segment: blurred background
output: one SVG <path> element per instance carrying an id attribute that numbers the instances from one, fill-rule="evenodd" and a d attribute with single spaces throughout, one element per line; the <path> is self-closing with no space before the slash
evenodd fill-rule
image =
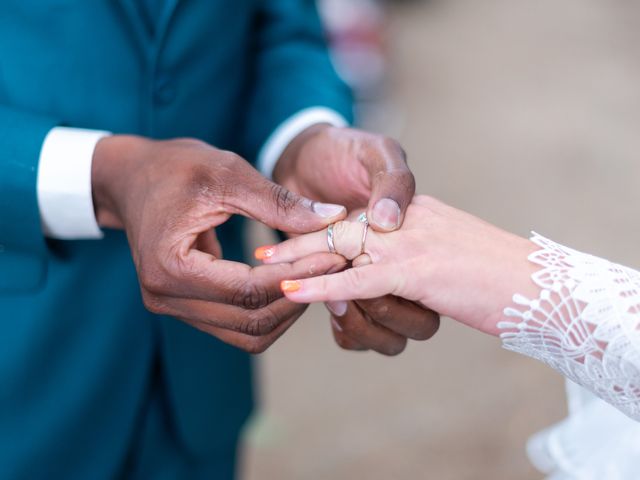
<path id="1" fill-rule="evenodd" d="M 636 267 L 640 266 L 640 76 L 640 2 L 588 0 L 450 0 L 378 2 L 370 0 L 323 0 L 322 7 L 339 71 L 356 87 L 361 125 L 399 138 L 406 148 L 421 193 L 428 193 L 523 236 L 533 229 L 560 242 Z M 243 478 L 248 480 L 433 479 L 442 480 L 541 479 L 529 465 L 523 449 L 528 435 L 562 418 L 566 411 L 561 377 L 535 361 L 501 350 L 499 341 L 444 320 L 440 331 L 430 342 L 412 343 L 398 358 L 385 358 L 372 353 L 344 353 L 333 343 L 327 313 L 314 305 L 286 336 L 260 358 L 260 387 L 263 407 L 247 434 Z M 254 226 L 254 243 L 266 244 L 269 233 Z"/>

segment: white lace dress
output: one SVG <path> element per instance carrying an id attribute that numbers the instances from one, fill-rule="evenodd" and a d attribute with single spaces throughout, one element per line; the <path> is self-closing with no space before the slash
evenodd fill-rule
<path id="1" fill-rule="evenodd" d="M 640 480 L 640 272 L 570 249 L 534 233 L 532 240 L 542 248 L 530 256 L 530 260 L 542 267 L 532 278 L 541 289 L 538 299 L 527 299 L 520 295 L 514 295 L 515 306 L 505 309 L 505 315 L 514 319 L 501 323 L 503 345 L 507 349 L 533 357 L 556 369 L 568 378 L 567 389 L 569 404 L 569 417 L 537 434 L 529 441 L 528 450 L 532 462 L 552 480 Z"/>

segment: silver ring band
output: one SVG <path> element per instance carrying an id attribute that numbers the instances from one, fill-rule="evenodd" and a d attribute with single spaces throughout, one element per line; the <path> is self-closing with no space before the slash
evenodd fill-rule
<path id="1" fill-rule="evenodd" d="M 363 212 L 363 213 L 359 215 L 358 220 L 359 222 L 364 224 L 364 228 L 361 243 L 360 255 L 364 254 L 365 252 L 365 244 L 368 232 L 369 226 L 369 224 L 367 216 L 365 212 Z"/>
<path id="2" fill-rule="evenodd" d="M 334 253 L 335 255 L 336 251 L 334 241 L 334 224 L 330 224 L 327 229 L 327 242 L 329 250 L 330 253 Z"/>

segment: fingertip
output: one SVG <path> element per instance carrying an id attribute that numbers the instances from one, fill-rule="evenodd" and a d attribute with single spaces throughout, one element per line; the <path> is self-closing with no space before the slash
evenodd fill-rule
<path id="1" fill-rule="evenodd" d="M 254 251 L 254 255 L 257 260 L 266 261 L 272 257 L 275 253 L 275 246 L 271 245 L 267 246 L 263 246 L 259 247 Z"/>
<path id="2" fill-rule="evenodd" d="M 312 206 L 312 210 L 315 214 L 319 216 L 325 220 L 332 221 L 337 221 L 346 218 L 347 212 L 346 207 L 336 204 L 332 204 L 317 202 L 313 202 Z"/>
<path id="3" fill-rule="evenodd" d="M 345 301 L 330 301 L 325 303 L 327 309 L 332 313 L 334 317 L 343 317 L 347 313 L 348 307 L 348 303 Z"/>
<path id="4" fill-rule="evenodd" d="M 281 290 L 286 298 L 290 301 L 296 303 L 302 303 L 306 304 L 311 303 L 307 297 L 307 292 L 303 288 L 303 282 L 300 280 L 283 280 L 280 285 Z"/>
<path id="5" fill-rule="evenodd" d="M 348 213 L 345 207 L 341 205 L 316 202 L 306 199 L 302 204 L 304 209 L 294 212 L 290 212 L 284 220 L 287 226 L 279 229 L 287 233 L 294 234 L 306 234 L 324 229 L 329 225 L 345 219 Z"/>
<path id="6" fill-rule="evenodd" d="M 299 280 L 283 280 L 280 285 L 280 287 L 283 293 L 288 294 L 298 292 L 302 287 L 302 282 Z"/>

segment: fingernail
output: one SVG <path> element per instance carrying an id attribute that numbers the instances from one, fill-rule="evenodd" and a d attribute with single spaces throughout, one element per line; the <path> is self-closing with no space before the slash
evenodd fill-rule
<path id="1" fill-rule="evenodd" d="M 255 258 L 259 260 L 264 260 L 269 258 L 273 256 L 275 252 L 275 250 L 274 246 L 264 246 L 256 249 L 254 253 Z"/>
<path id="2" fill-rule="evenodd" d="M 347 310 L 348 306 L 346 301 L 334 301 L 330 302 L 326 302 L 325 304 L 329 310 L 334 316 L 339 317 L 344 316 Z"/>
<path id="3" fill-rule="evenodd" d="M 336 319 L 332 317 L 331 320 L 331 322 L 335 330 L 336 330 L 339 332 L 343 332 L 343 330 L 342 326 L 338 323 Z"/>
<path id="4" fill-rule="evenodd" d="M 345 211 L 345 207 L 340 205 L 314 202 L 312 208 L 315 213 L 322 217 L 326 218 L 333 217 L 337 216 L 341 214 Z"/>
<path id="5" fill-rule="evenodd" d="M 400 218 L 400 209 L 397 202 L 389 198 L 383 198 L 376 203 L 372 212 L 372 222 L 385 229 L 395 229 L 399 226 Z"/>
<path id="6" fill-rule="evenodd" d="M 286 293 L 292 293 L 300 290 L 302 286 L 301 282 L 297 280 L 292 281 L 290 280 L 285 280 L 281 282 L 280 286 L 282 291 Z"/>

